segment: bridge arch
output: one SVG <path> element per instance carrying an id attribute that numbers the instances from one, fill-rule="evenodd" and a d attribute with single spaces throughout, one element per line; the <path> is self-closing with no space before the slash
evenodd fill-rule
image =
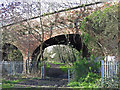
<path id="1" fill-rule="evenodd" d="M 23 54 L 16 45 L 9 43 L 4 43 L 4 45 L 2 47 L 2 60 L 7 61 L 13 61 L 11 60 L 16 61 L 23 61 Z M 12 56 L 9 56 L 9 54 L 10 54 Z M 13 53 L 11 54 L 9 53 Z M 11 57 L 13 58 L 10 58 Z"/>
<path id="2" fill-rule="evenodd" d="M 50 38 L 45 41 L 44 41 L 42 49 L 44 51 L 45 48 L 49 46 L 56 45 L 67 45 L 72 46 L 70 47 L 77 49 L 75 50 L 81 51 L 81 49 L 83 53 L 82 54 L 83 57 L 87 57 L 89 55 L 87 46 L 83 43 L 82 43 L 80 34 L 64 34 L 60 35 Z M 33 59 L 31 60 L 35 60 L 37 57 L 37 56 L 40 52 L 40 44 L 34 51 L 31 58 Z"/>

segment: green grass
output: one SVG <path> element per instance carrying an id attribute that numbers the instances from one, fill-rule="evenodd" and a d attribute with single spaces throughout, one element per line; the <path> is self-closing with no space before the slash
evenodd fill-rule
<path id="1" fill-rule="evenodd" d="M 40 67 L 44 65 L 41 63 L 39 63 L 38 66 L 39 70 L 40 69 L 42 68 Z"/>
<path id="2" fill-rule="evenodd" d="M 45 67 L 50 68 L 50 65 L 47 61 L 45 64 Z"/>
<path id="3" fill-rule="evenodd" d="M 13 81 L 7 80 L 2 80 L 2 83 L 7 84 L 17 84 L 19 82 L 24 81 L 21 79 L 19 80 L 11 80 Z"/>
<path id="4" fill-rule="evenodd" d="M 45 67 L 48 68 L 50 68 L 50 64 L 47 62 L 46 64 L 45 62 Z"/>
<path id="5" fill-rule="evenodd" d="M 96 88 L 97 87 L 97 83 L 100 79 L 100 76 L 98 74 L 89 72 L 87 76 L 85 77 L 80 77 L 80 79 L 76 81 L 75 80 L 70 82 L 69 84 L 68 82 L 68 86 L 72 87 L 76 87 L 87 88 Z"/>
<path id="6" fill-rule="evenodd" d="M 58 64 L 62 65 L 66 63 L 54 62 L 50 62 L 53 64 Z"/>
<path id="7" fill-rule="evenodd" d="M 14 84 L 17 84 L 19 82 L 24 81 L 21 79 L 19 80 L 11 80 L 13 81 L 7 80 L 2 80 L 2 88 L 9 88 L 18 87 Z"/>
<path id="8" fill-rule="evenodd" d="M 77 82 L 70 82 L 70 84 L 69 82 L 67 86 L 73 87 L 74 89 L 74 87 L 77 88 L 95 88 L 96 86 L 96 84 L 95 83 L 91 83 L 81 82 L 83 83 Z"/>
<path id="9" fill-rule="evenodd" d="M 47 70 L 51 67 L 50 66 L 49 62 L 46 62 L 45 65 L 45 70 Z M 39 68 L 40 70 L 42 65 L 43 67 L 43 63 L 39 63 L 39 67 L 38 65 Z"/>
<path id="10" fill-rule="evenodd" d="M 20 86 L 13 84 L 8 84 L 10 83 L 6 84 L 2 84 L 2 88 L 17 88 L 15 87 L 24 88 L 32 88 L 30 86 L 28 87 L 29 86 L 25 87 L 24 85 L 18 85 Z"/>
<path id="11" fill-rule="evenodd" d="M 48 69 L 49 71 L 50 65 L 47 61 L 45 64 L 45 73 Z"/>
<path id="12" fill-rule="evenodd" d="M 67 65 L 61 65 L 60 68 L 63 72 L 67 73 L 69 68 L 71 68 Z"/>
<path id="13" fill-rule="evenodd" d="M 11 84 L 7 83 L 9 84 L 2 84 L 2 88 L 12 88 L 16 85 Z"/>
<path id="14" fill-rule="evenodd" d="M 41 77 L 34 77 L 31 79 L 41 79 Z"/>

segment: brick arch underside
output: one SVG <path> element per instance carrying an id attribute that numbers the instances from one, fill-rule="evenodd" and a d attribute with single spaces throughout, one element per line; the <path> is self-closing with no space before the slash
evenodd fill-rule
<path id="1" fill-rule="evenodd" d="M 83 43 L 82 44 L 81 38 L 79 34 L 70 34 L 64 35 L 65 34 L 57 36 L 51 38 L 47 40 L 43 43 L 43 48 L 42 48 L 44 52 L 44 49 L 48 47 L 48 46 L 57 45 L 67 45 L 72 46 L 70 47 L 77 49 L 75 50 L 81 51 L 82 49 L 83 54 L 82 52 L 83 57 L 85 57 L 89 56 L 88 50 L 87 46 Z M 40 52 L 40 44 L 34 51 L 32 55 L 32 60 L 36 60 L 37 56 Z"/>
<path id="2" fill-rule="evenodd" d="M 3 51 L 8 48 L 10 48 L 10 45 L 12 45 L 13 49 L 19 50 L 21 55 L 22 55 L 22 62 L 24 58 L 22 51 L 21 53 L 21 51 L 16 45 L 9 43 L 5 43 L 2 47 L 2 51 Z M 6 52 L 2 52 L 2 59 L 5 58 L 3 56 L 5 53 Z"/>

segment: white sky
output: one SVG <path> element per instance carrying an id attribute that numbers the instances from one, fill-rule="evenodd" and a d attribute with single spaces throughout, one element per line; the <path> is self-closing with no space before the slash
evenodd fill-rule
<path id="1" fill-rule="evenodd" d="M 2 3 L 16 1 L 22 1 L 26 2 L 35 1 L 44 1 L 49 2 L 47 1 L 52 2 L 56 2 L 60 3 L 67 2 L 73 2 L 71 3 L 76 2 L 81 2 L 79 1 L 83 2 L 87 2 L 85 1 L 90 2 L 103 1 L 118 1 L 116 0 L 0 0 L 0 5 Z"/>
<path id="2" fill-rule="evenodd" d="M 81 4 L 92 3 L 90 2 L 94 3 L 92 2 L 103 1 L 118 1 L 116 0 L 0 0 L 0 6 L 1 8 L 1 4 L 4 3 L 6 4 L 13 1 L 23 2 L 32 3 L 32 1 L 36 2 L 40 1 L 42 6 L 41 9 L 42 10 L 41 13 L 42 14 L 49 12 L 51 12 L 61 10 L 67 8 L 73 7 L 77 6 Z M 36 14 L 33 15 L 38 15 L 36 11 Z M 54 4 L 55 2 L 58 4 Z M 71 2 L 72 4 L 73 5 L 70 4 Z M 23 16 L 25 16 L 24 13 Z M 53 4 L 49 4 L 50 3 L 51 3 Z M 27 18 L 29 18 L 28 16 Z"/>

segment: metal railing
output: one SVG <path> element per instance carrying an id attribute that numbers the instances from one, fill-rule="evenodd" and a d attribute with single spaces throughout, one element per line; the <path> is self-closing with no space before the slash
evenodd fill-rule
<path id="1" fill-rule="evenodd" d="M 2 63 L 2 74 L 7 75 L 11 75 L 22 74 L 23 70 L 23 63 L 24 65 L 23 61 L 4 61 L 0 62 Z"/>

